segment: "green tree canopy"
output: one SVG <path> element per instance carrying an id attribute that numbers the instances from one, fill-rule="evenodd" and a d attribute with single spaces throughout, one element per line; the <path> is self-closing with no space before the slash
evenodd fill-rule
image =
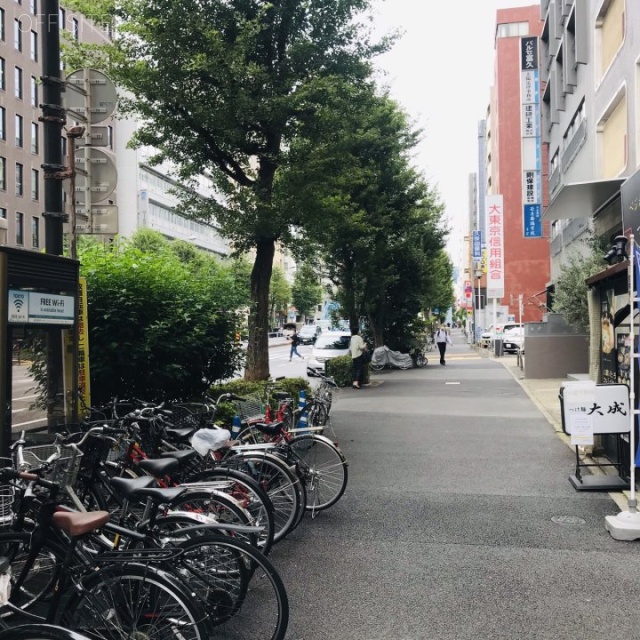
<path id="1" fill-rule="evenodd" d="M 205 173 L 211 176 L 220 196 L 206 200 L 197 197 L 185 202 L 185 209 L 200 218 L 216 218 L 224 234 L 239 248 L 256 250 L 251 279 L 251 299 L 246 375 L 250 380 L 268 378 L 268 352 L 269 288 L 276 240 L 287 242 L 292 224 L 298 224 L 304 210 L 297 211 L 294 217 L 274 199 L 274 181 L 287 162 L 291 142 L 305 126 L 308 132 L 326 109 L 326 90 L 338 79 L 357 83 L 369 77 L 371 57 L 387 48 L 387 42 L 372 44 L 366 23 L 360 18 L 369 7 L 371 0 L 277 0 L 113 0 L 113 6 L 106 2 L 105 14 L 117 15 L 118 27 L 114 41 L 98 57 L 108 61 L 107 73 L 127 92 L 120 109 L 136 115 L 141 123 L 133 142 L 159 149 L 153 161 L 170 160 L 178 165 L 181 179 L 194 179 Z M 91 16 L 96 5 L 88 0 L 72 0 L 72 5 Z"/>
<path id="2" fill-rule="evenodd" d="M 301 231 L 298 254 L 316 251 L 321 255 L 328 275 L 337 287 L 337 296 L 345 315 L 353 326 L 366 316 L 377 344 L 405 342 L 405 330 L 422 309 L 430 277 L 430 262 L 442 248 L 445 231 L 441 223 L 442 207 L 437 193 L 429 187 L 411 165 L 411 154 L 419 138 L 419 133 L 411 129 L 404 113 L 387 95 L 378 95 L 372 85 L 336 85 L 331 98 L 335 103 L 322 123 L 329 143 L 310 142 L 311 136 L 303 136 L 294 142 L 291 155 L 296 162 L 281 178 L 278 194 L 292 206 L 301 201 L 310 212 Z"/>
<path id="3" fill-rule="evenodd" d="M 303 262 L 298 268 L 296 272 L 292 289 L 292 299 L 293 305 L 297 308 L 298 313 L 306 317 L 312 316 L 317 305 L 321 303 L 323 292 L 318 269 L 307 262 Z"/>
<path id="4" fill-rule="evenodd" d="M 283 270 L 279 267 L 274 267 L 272 274 L 270 290 L 270 316 L 274 321 L 281 317 L 286 317 L 288 306 L 291 300 L 291 288 L 285 277 Z"/>

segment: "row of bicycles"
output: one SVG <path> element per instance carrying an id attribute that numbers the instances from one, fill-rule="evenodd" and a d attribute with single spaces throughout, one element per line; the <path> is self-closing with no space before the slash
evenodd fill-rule
<path id="1" fill-rule="evenodd" d="M 244 416 L 239 434 L 215 427 L 214 422 L 221 401 L 246 406 L 249 399 L 223 393 L 215 402 L 159 404 L 119 399 L 93 412 L 92 419 L 72 433 L 57 434 L 54 442 L 32 445 L 21 436 L 12 446 L 12 459 L 0 460 L 0 640 L 42 640 L 60 638 L 79 640 L 283 640 L 288 626 L 289 606 L 285 585 L 269 557 L 271 549 L 299 525 L 307 513 L 311 518 L 335 504 L 345 492 L 349 466 L 334 438 L 330 420 L 334 383 L 323 377 L 307 407 L 284 394 L 273 394 L 274 408 L 259 416 Z M 191 447 L 195 436 L 205 443 L 213 433 L 216 444 L 205 451 Z M 317 414 L 310 423 L 307 416 L 313 406 Z M 325 424 L 317 424 L 322 412 Z"/>

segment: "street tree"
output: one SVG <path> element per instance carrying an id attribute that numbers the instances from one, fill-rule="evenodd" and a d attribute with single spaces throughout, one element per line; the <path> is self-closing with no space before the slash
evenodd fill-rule
<path id="1" fill-rule="evenodd" d="M 318 269 L 308 262 L 302 262 L 296 272 L 292 289 L 292 303 L 297 309 L 299 314 L 308 317 L 312 315 L 316 306 L 321 303 L 323 293 L 320 276 Z"/>
<path id="2" fill-rule="evenodd" d="M 316 212 L 300 237 L 299 253 L 308 254 L 314 250 L 322 256 L 327 275 L 337 288 L 337 298 L 343 313 L 352 326 L 359 324 L 362 317 L 366 317 L 376 344 L 382 344 L 388 339 L 405 342 L 405 329 L 423 308 L 423 297 L 429 278 L 429 259 L 442 248 L 446 231 L 441 221 L 442 207 L 437 192 L 430 188 L 411 164 L 411 155 L 419 139 L 419 132 L 412 130 L 404 113 L 387 94 L 380 95 L 372 85 L 344 85 L 331 95 L 335 105 L 321 124 L 327 128 L 325 144 L 312 144 L 305 135 L 296 141 L 291 152 L 296 164 L 282 177 L 281 191 L 293 202 L 303 202 L 305 207 Z"/>
<path id="3" fill-rule="evenodd" d="M 291 287 L 286 279 L 282 268 L 275 266 L 272 272 L 270 290 L 269 296 L 270 300 L 270 319 L 274 325 L 278 324 L 278 321 L 287 315 L 288 306 L 291 300 Z"/>
<path id="4" fill-rule="evenodd" d="M 326 105 L 325 97 L 334 82 L 348 80 L 356 84 L 370 76 L 372 57 L 388 49 L 388 39 L 374 45 L 363 17 L 372 0 L 272 0 L 112 0 L 100 0 L 101 13 L 118 16 L 115 40 L 97 53 L 97 60 L 108 60 L 108 73 L 125 92 L 120 109 L 137 117 L 140 124 L 132 143 L 158 149 L 151 162 L 171 161 L 178 166 L 178 177 L 184 181 L 195 180 L 205 173 L 212 178 L 218 195 L 206 199 L 196 196 L 184 200 L 184 211 L 199 219 L 215 219 L 238 251 L 253 250 L 255 257 L 251 275 L 251 302 L 245 378 L 264 379 L 269 375 L 268 355 L 269 289 L 276 242 L 288 240 L 292 225 L 304 224 L 303 207 L 292 220 L 291 210 L 280 207 L 274 190 L 279 173 L 287 166 L 290 145 L 303 126 L 322 118 Z M 93 0 L 71 0 L 71 6 L 90 16 L 95 9 Z"/>

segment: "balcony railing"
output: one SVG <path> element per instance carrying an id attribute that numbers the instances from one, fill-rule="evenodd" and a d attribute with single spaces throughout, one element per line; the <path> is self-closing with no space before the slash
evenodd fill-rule
<path id="1" fill-rule="evenodd" d="M 586 139 L 586 134 L 587 130 L 586 125 L 586 119 L 583 119 L 562 154 L 562 164 L 563 170 L 565 173 L 582 147 Z"/>

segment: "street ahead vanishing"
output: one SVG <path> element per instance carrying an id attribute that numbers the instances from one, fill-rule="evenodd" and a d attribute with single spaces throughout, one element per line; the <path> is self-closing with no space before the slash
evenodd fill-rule
<path id="1" fill-rule="evenodd" d="M 273 550 L 272 558 L 287 585 L 292 610 L 288 640 L 589 640 L 629 640 L 639 636 L 640 623 L 633 611 L 640 600 L 640 548 L 637 543 L 615 541 L 604 528 L 605 516 L 620 511 L 607 493 L 576 492 L 567 478 L 574 470 L 575 457 L 505 367 L 496 360 L 481 356 L 469 347 L 460 332 L 455 332 L 444 368 L 433 357 L 425 369 L 385 371 L 374 376 L 371 388 L 343 390 L 335 406 L 334 429 L 350 464 L 347 494 L 333 507 L 304 523 Z"/>

